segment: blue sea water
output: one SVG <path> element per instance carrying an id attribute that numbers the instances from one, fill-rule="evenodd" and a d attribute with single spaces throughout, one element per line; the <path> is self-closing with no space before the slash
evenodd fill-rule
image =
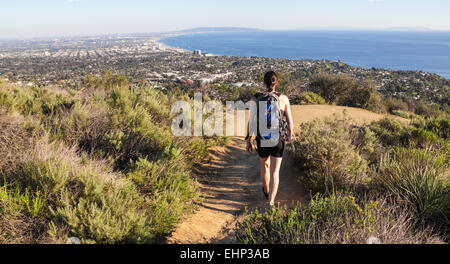
<path id="1" fill-rule="evenodd" d="M 368 68 L 372 67 L 396 70 L 414 70 L 435 73 L 450 79 L 450 31 L 399 32 L 395 31 L 256 31 L 254 32 L 227 32 L 184 35 L 166 38 L 161 40 L 166 45 L 190 50 L 199 49 L 206 53 L 212 53 L 217 55 L 238 56 L 253 56 L 275 58 L 298 59 L 316 59 L 339 60 L 350 65 Z"/>

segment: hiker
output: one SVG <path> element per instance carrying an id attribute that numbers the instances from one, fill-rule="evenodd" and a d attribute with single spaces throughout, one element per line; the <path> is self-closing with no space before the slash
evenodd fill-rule
<path id="1" fill-rule="evenodd" d="M 294 125 L 291 113 L 290 104 L 288 97 L 275 91 L 278 84 L 278 75 L 272 71 L 268 71 L 264 77 L 264 81 L 266 88 L 264 92 L 255 94 L 251 101 L 256 102 L 256 109 L 250 112 L 249 126 L 249 130 L 251 130 L 250 122 L 256 119 L 256 131 L 248 131 L 246 142 L 247 153 L 252 154 L 255 148 L 259 156 L 261 168 L 260 172 L 263 186 L 262 190 L 265 196 L 269 201 L 269 206 L 274 206 L 275 198 L 277 194 L 279 182 L 279 173 L 286 141 L 292 142 Z M 263 131 L 263 127 L 269 128 L 271 132 Z M 263 126 L 262 122 L 266 122 L 267 126 Z M 273 127 L 276 123 L 278 123 L 278 127 Z M 260 114 L 262 110 L 264 114 Z"/>

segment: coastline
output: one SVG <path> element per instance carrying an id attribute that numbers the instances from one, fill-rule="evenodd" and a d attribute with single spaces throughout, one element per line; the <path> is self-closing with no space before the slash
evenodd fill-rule
<path id="1" fill-rule="evenodd" d="M 177 47 L 174 47 L 167 45 L 160 40 L 172 37 L 175 37 L 187 35 L 205 34 L 216 33 L 220 33 L 224 31 L 195 31 L 193 32 L 185 32 L 167 33 L 163 34 L 160 36 L 151 38 L 154 43 L 158 44 L 162 47 L 166 49 L 172 50 L 180 52 L 192 53 L 195 50 L 190 50 Z M 207 53 L 211 56 L 227 56 L 225 55 L 220 55 L 211 53 Z"/>
<path id="2" fill-rule="evenodd" d="M 291 61 L 321 61 L 340 62 L 352 67 L 364 69 L 368 70 L 374 68 L 380 70 L 390 71 L 395 72 L 413 72 L 431 74 L 435 74 L 450 81 L 450 73 L 441 73 L 418 69 L 395 69 L 384 66 L 362 66 L 357 63 L 349 63 L 341 60 L 337 60 L 324 58 L 320 59 L 309 58 L 295 59 L 297 58 L 280 57 L 262 56 L 258 55 L 254 56 L 234 55 L 224 55 L 208 53 L 213 56 L 238 57 L 255 57 L 262 58 L 279 59 L 283 59 Z M 221 33 L 224 31 L 199 31 L 197 32 L 185 32 L 167 33 L 157 37 L 153 38 L 156 43 L 167 49 L 177 51 L 177 52 L 192 53 L 195 49 L 190 50 L 178 47 L 169 46 L 161 41 L 167 38 L 187 35 L 191 35 L 213 33 Z"/>
<path id="3" fill-rule="evenodd" d="M 161 40 L 167 38 L 171 37 L 175 37 L 189 34 L 187 33 L 174 33 L 172 34 L 164 34 L 160 36 L 150 38 L 150 41 L 154 43 L 159 45 L 160 47 L 165 49 L 172 50 L 179 52 L 188 52 L 190 53 L 193 52 L 186 49 L 185 49 L 174 47 L 169 46 L 163 43 Z"/>

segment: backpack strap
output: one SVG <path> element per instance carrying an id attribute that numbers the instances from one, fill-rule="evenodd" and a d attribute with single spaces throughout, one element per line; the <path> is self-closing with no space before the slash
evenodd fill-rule
<path id="1" fill-rule="evenodd" d="M 257 101 L 257 102 L 261 101 L 261 99 L 266 95 L 263 93 L 257 93 L 256 95 L 255 93 L 255 97 Z"/>
<path id="2" fill-rule="evenodd" d="M 280 95 L 282 94 L 278 93 L 272 93 L 271 96 L 273 96 L 279 103 L 280 101 Z"/>

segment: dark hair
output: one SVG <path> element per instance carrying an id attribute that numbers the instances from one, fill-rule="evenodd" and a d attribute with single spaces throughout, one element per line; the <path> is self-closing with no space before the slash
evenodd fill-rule
<path id="1" fill-rule="evenodd" d="M 268 89 L 273 88 L 273 84 L 274 86 L 277 82 L 278 80 L 278 76 L 274 71 L 270 71 L 266 73 L 264 77 L 264 82 L 266 85 Z"/>

